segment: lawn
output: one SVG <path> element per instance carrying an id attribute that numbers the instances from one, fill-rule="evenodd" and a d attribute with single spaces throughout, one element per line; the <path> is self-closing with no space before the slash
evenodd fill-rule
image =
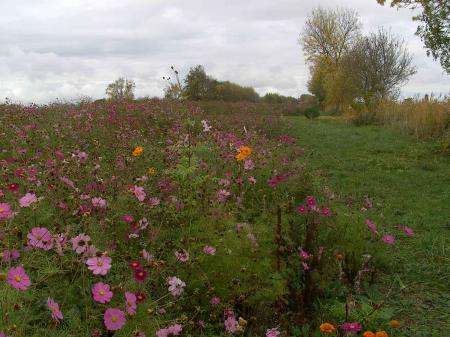
<path id="1" fill-rule="evenodd" d="M 289 121 L 293 128 L 293 132 L 305 150 L 308 164 L 317 170 L 323 180 L 334 192 L 339 203 L 350 205 L 357 209 L 364 207 L 366 196 L 373 204 L 373 208 L 367 212 L 367 216 L 381 223 L 393 225 L 398 224 L 406 225 L 414 229 L 415 233 L 413 240 L 406 240 L 395 246 L 390 257 L 390 273 L 383 276 L 385 288 L 393 287 L 386 304 L 395 308 L 398 319 L 405 321 L 414 332 L 414 336 L 439 336 L 450 331 L 450 158 L 439 151 L 439 144 L 418 142 L 413 138 L 388 129 L 374 126 L 356 127 L 337 119 L 323 118 L 311 121 L 301 117 L 291 117 Z"/>

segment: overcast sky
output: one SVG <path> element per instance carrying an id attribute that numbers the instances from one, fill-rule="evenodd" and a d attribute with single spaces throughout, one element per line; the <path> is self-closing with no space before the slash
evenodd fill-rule
<path id="1" fill-rule="evenodd" d="M 58 98 L 71 99 L 84 95 L 99 98 L 103 97 L 106 85 L 121 76 L 132 79 L 137 83 L 136 96 L 162 96 L 165 83 L 161 76 L 170 75 L 170 65 L 177 67 L 183 76 L 192 65 L 203 64 L 207 73 L 220 80 L 230 80 L 243 85 L 255 87 L 259 93 L 276 92 L 297 97 L 307 91 L 308 69 L 301 49 L 297 42 L 307 14 L 316 6 L 331 7 L 341 6 L 355 8 L 360 14 L 366 32 L 375 31 L 381 26 L 392 29 L 394 33 L 404 38 L 418 68 L 418 72 L 403 89 L 403 95 L 432 92 L 450 93 L 450 77 L 444 74 L 439 64 L 426 56 L 419 38 L 414 35 L 416 24 L 411 21 L 411 11 L 379 6 L 374 0 L 122 0 L 0 0 L 0 102 L 7 96 L 15 101 L 44 103 Z"/>

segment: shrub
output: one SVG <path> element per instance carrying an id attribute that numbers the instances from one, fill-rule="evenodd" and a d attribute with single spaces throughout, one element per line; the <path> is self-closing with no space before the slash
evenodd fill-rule
<path id="1" fill-rule="evenodd" d="M 308 108 L 306 108 L 304 113 L 307 118 L 310 119 L 315 119 L 319 117 L 320 116 L 320 112 L 318 107 L 316 106 Z"/>

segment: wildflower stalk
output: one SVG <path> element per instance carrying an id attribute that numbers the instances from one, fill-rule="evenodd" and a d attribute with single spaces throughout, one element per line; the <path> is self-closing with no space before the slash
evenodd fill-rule
<path id="1" fill-rule="evenodd" d="M 281 212 L 281 208 L 278 204 L 277 209 L 277 216 L 276 233 L 276 237 L 275 235 L 277 245 L 277 249 L 276 256 L 277 256 L 276 261 L 276 268 L 277 272 L 281 272 L 281 257 L 282 243 L 282 239 Z"/>

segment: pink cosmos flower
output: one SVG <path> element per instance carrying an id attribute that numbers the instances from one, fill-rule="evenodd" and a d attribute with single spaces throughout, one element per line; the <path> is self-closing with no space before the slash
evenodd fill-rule
<path id="1" fill-rule="evenodd" d="M 71 242 L 73 247 L 72 249 L 78 254 L 80 254 L 85 253 L 88 247 L 88 242 L 91 240 L 89 236 L 84 234 L 85 233 L 82 233 L 77 236 L 71 239 Z"/>
<path id="2" fill-rule="evenodd" d="M 95 197 L 91 199 L 91 202 L 94 207 L 101 208 L 105 208 L 107 204 L 106 200 L 98 197 Z"/>
<path id="3" fill-rule="evenodd" d="M 157 206 L 160 204 L 160 199 L 156 197 L 151 197 L 150 199 L 149 197 L 147 204 L 148 202 L 148 205 L 152 207 Z"/>
<path id="4" fill-rule="evenodd" d="M 376 224 L 375 223 L 368 219 L 366 219 L 365 222 L 370 231 L 372 231 L 374 233 L 378 233 L 377 230 Z"/>
<path id="5" fill-rule="evenodd" d="M 225 202 L 226 200 L 231 194 L 230 192 L 223 189 L 220 189 L 216 194 L 217 200 L 220 202 Z"/>
<path id="6" fill-rule="evenodd" d="M 253 176 L 249 176 L 251 177 L 248 177 L 248 181 L 253 184 L 256 184 L 256 180 Z"/>
<path id="7" fill-rule="evenodd" d="M 406 226 L 404 226 L 403 229 L 404 233 L 409 237 L 413 237 L 414 235 L 414 233 L 412 229 Z"/>
<path id="8" fill-rule="evenodd" d="M 330 217 L 332 214 L 330 209 L 325 207 L 326 208 L 322 208 L 321 211 L 322 216 L 326 217 Z"/>
<path id="9" fill-rule="evenodd" d="M 226 331 L 230 334 L 232 334 L 236 331 L 238 327 L 238 323 L 235 317 L 233 316 L 229 316 L 225 321 L 224 323 Z"/>
<path id="10" fill-rule="evenodd" d="M 27 290 L 28 288 L 31 284 L 31 282 L 23 267 L 21 266 L 17 266 L 19 267 L 11 267 L 8 272 L 7 275 L 7 282 L 14 288 L 20 290 Z"/>
<path id="11" fill-rule="evenodd" d="M 394 244 L 395 240 L 395 237 L 394 236 L 389 234 L 385 234 L 383 237 L 383 242 L 386 244 L 390 245 Z"/>
<path id="12" fill-rule="evenodd" d="M 126 310 L 129 315 L 133 315 L 136 313 L 137 305 L 137 299 L 135 293 L 125 292 L 125 298 L 126 306 Z"/>
<path id="13" fill-rule="evenodd" d="M 211 130 L 211 126 L 209 125 L 207 120 L 202 120 L 201 123 L 203 128 L 203 132 L 209 132 Z"/>
<path id="14" fill-rule="evenodd" d="M 2 261 L 6 263 L 12 261 L 18 260 L 20 256 L 20 252 L 16 249 L 14 248 L 10 250 L 4 250 L 3 253 Z"/>
<path id="15" fill-rule="evenodd" d="M 169 286 L 168 291 L 174 296 L 180 296 L 183 292 L 186 285 L 185 282 L 174 276 L 174 277 L 169 278 L 168 281 Z"/>
<path id="16" fill-rule="evenodd" d="M 94 257 L 90 258 L 86 261 L 86 265 L 88 265 L 88 269 L 92 271 L 94 275 L 106 275 L 110 269 L 112 260 L 110 257 L 104 256 L 100 256 L 102 257 Z"/>
<path id="17" fill-rule="evenodd" d="M 0 219 L 10 219 L 14 217 L 14 214 L 11 209 L 10 205 L 5 203 L 0 203 Z"/>
<path id="18" fill-rule="evenodd" d="M 52 317 L 54 319 L 58 322 L 61 320 L 63 320 L 63 315 L 61 311 L 60 312 L 59 304 L 49 297 L 47 300 L 47 305 L 50 311 L 51 311 Z"/>
<path id="19" fill-rule="evenodd" d="M 246 161 L 245 159 L 244 166 L 244 170 L 249 171 L 254 169 L 255 168 L 255 164 L 254 163 L 251 159 L 247 159 Z"/>
<path id="20" fill-rule="evenodd" d="M 143 187 L 137 186 L 136 185 L 132 187 L 132 191 L 137 199 L 141 202 L 145 200 L 146 194 Z"/>
<path id="21" fill-rule="evenodd" d="M 301 262 L 303 270 L 307 271 L 310 270 L 310 266 L 305 262 Z"/>
<path id="22" fill-rule="evenodd" d="M 215 255 L 216 251 L 216 248 L 211 246 L 204 246 L 203 251 L 206 255 Z"/>
<path id="23" fill-rule="evenodd" d="M 184 249 L 183 250 L 175 251 L 175 254 L 177 261 L 184 263 L 188 262 L 189 260 L 189 252 Z"/>
<path id="24" fill-rule="evenodd" d="M 360 323 L 356 322 L 351 323 L 347 322 L 345 322 L 342 326 L 343 330 L 347 333 L 356 334 L 361 330 L 361 326 Z"/>
<path id="25" fill-rule="evenodd" d="M 219 297 L 215 296 L 211 298 L 210 303 L 212 305 L 219 305 L 221 303 L 221 299 Z"/>
<path id="26" fill-rule="evenodd" d="M 102 282 L 97 282 L 92 288 L 92 295 L 94 300 L 99 303 L 104 304 L 110 302 L 113 296 L 113 292 L 111 290 L 109 285 Z"/>
<path id="27" fill-rule="evenodd" d="M 32 247 L 39 248 L 45 250 L 49 250 L 53 248 L 54 241 L 53 243 L 52 237 L 48 229 L 46 228 L 36 227 L 31 230 L 31 231 L 27 236 L 28 240 L 28 244 Z"/>
<path id="28" fill-rule="evenodd" d="M 280 335 L 281 334 L 279 330 L 276 328 L 271 328 L 266 331 L 266 337 L 276 337 Z"/>
<path id="29" fill-rule="evenodd" d="M 128 265 L 131 269 L 139 269 L 141 266 L 141 262 L 137 261 L 131 261 L 133 262 L 129 262 Z"/>
<path id="30" fill-rule="evenodd" d="M 167 329 L 169 333 L 170 334 L 175 335 L 179 335 L 182 331 L 182 325 L 178 324 L 176 324 L 169 326 Z"/>
<path id="31" fill-rule="evenodd" d="M 115 308 L 109 308 L 105 311 L 104 316 L 104 323 L 107 329 L 111 331 L 115 331 L 119 330 L 124 326 L 126 322 L 125 313 L 119 309 Z"/>
<path id="32" fill-rule="evenodd" d="M 26 193 L 23 197 L 19 199 L 19 201 L 20 207 L 27 208 L 34 203 L 35 203 L 39 200 L 38 199 L 35 194 L 30 193 Z"/>
<path id="33" fill-rule="evenodd" d="M 226 187 L 230 185 L 231 184 L 229 179 L 222 179 L 224 178 L 220 179 L 218 182 L 218 185 Z"/>

